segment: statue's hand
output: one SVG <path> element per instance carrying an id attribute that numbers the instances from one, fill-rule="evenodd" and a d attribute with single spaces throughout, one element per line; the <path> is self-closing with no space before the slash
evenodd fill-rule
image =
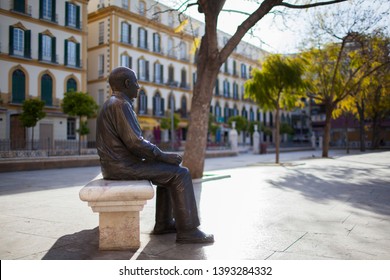
<path id="1" fill-rule="evenodd" d="M 164 153 L 162 157 L 162 161 L 166 162 L 167 163 L 176 165 L 180 165 L 182 161 L 182 159 L 181 155 L 173 153 Z"/>

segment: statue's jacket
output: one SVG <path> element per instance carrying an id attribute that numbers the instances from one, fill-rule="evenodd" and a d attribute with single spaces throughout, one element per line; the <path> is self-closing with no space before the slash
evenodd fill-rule
<path id="1" fill-rule="evenodd" d="M 100 111 L 97 120 L 96 145 L 100 159 L 103 177 L 107 179 L 138 179 L 137 174 L 140 168 L 144 168 L 143 162 L 149 160 L 154 161 L 158 159 L 162 152 L 157 146 L 143 138 L 142 131 L 138 122 L 136 114 L 133 107 L 133 101 L 123 93 L 118 92 L 114 92 L 112 96 L 105 102 Z"/>

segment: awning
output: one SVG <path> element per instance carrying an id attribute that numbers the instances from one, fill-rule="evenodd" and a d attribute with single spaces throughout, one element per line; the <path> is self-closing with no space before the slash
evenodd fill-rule
<path id="1" fill-rule="evenodd" d="M 140 125 L 142 130 L 153 130 L 153 128 L 160 126 L 160 124 L 156 119 L 149 117 L 140 117 L 139 115 L 138 120 L 138 121 Z"/>

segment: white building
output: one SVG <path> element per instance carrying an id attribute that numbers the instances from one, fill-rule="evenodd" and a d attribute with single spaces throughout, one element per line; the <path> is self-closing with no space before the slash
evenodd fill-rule
<path id="1" fill-rule="evenodd" d="M 12 143 L 13 148 L 23 148 L 26 140 L 30 140 L 31 129 L 27 130 L 20 124 L 19 116 L 22 111 L 22 104 L 25 99 L 38 98 L 45 101 L 45 107 L 46 117 L 40 121 L 35 128 L 34 138 L 44 140 L 40 145 L 52 145 L 56 139 L 76 139 L 76 120 L 65 115 L 61 111 L 60 103 L 65 93 L 71 88 L 77 91 L 86 91 L 87 41 L 87 0 L 12 0 L 0 2 L 0 125 L 0 137 L 5 145 Z"/>

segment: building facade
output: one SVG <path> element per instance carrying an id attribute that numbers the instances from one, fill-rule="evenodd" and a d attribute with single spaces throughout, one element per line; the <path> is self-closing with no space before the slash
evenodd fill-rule
<path id="1" fill-rule="evenodd" d="M 87 91 L 87 0 L 10 0 L 12 1 L 0 1 L 0 137 L 3 146 L 9 146 L 13 149 L 24 148 L 32 133 L 32 129 L 25 129 L 21 124 L 19 117 L 22 111 L 22 104 L 25 99 L 37 98 L 45 101 L 45 107 L 46 117 L 40 121 L 34 129 L 34 138 L 40 141 L 35 148 L 41 148 L 45 145 L 55 145 L 55 139 L 68 140 L 75 140 L 77 136 L 76 130 L 77 120 L 62 113 L 61 108 L 61 101 L 64 97 L 64 93 L 72 89 L 76 91 Z"/>
<path id="2" fill-rule="evenodd" d="M 177 12 L 167 11 L 171 8 L 154 1 L 138 0 L 91 0 L 88 4 L 88 91 L 101 106 L 110 94 L 110 89 L 106 79 L 113 68 L 120 66 L 126 66 L 131 68 L 137 73 L 141 87 L 138 99 L 135 106 L 140 122 L 141 127 L 148 138 L 159 138 L 155 133 L 160 124 L 161 119 L 169 116 L 172 108 L 181 117 L 179 134 L 180 139 L 185 140 L 186 129 L 190 115 L 192 92 L 193 86 L 196 80 L 196 53 L 193 49 L 194 42 L 202 37 L 205 24 L 192 18 L 187 19 L 186 24 L 179 23 Z M 220 141 L 228 133 L 227 121 L 229 117 L 238 115 L 243 116 L 250 121 L 265 121 L 268 125 L 270 121 L 269 114 L 260 113 L 257 105 L 244 97 L 244 83 L 249 77 L 253 67 L 260 67 L 260 61 L 266 53 L 259 48 L 245 42 L 241 42 L 222 67 L 215 85 L 214 94 L 211 104 L 210 113 L 214 115 L 216 121 L 220 126 Z M 221 47 L 226 43 L 230 35 L 219 31 L 218 40 Z M 92 141 L 95 135 L 93 130 L 89 136 Z M 93 119 L 89 126 L 93 127 Z"/>

